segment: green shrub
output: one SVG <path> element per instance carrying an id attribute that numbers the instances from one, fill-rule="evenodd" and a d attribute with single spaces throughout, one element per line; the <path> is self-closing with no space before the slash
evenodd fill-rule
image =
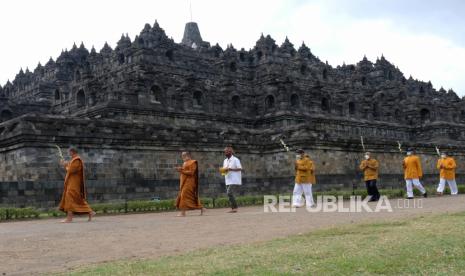
<path id="1" fill-rule="evenodd" d="M 99 203 L 91 204 L 92 209 L 99 214 L 112 214 L 138 212 L 154 212 L 171 211 L 176 209 L 174 199 L 157 201 L 139 200 L 115 203 Z M 29 208 L 0 208 L 0 221 L 22 219 L 27 219 L 49 217 L 60 217 L 66 214 L 55 209 L 43 211 L 28 207 Z M 364 189 L 356 189 L 354 190 L 334 190 L 314 192 L 314 196 L 329 195 L 336 196 L 343 196 L 344 199 L 348 199 L 351 195 L 366 197 L 368 192 Z M 201 202 L 205 208 L 225 208 L 230 206 L 228 198 L 224 197 L 216 198 L 201 198 Z M 263 204 L 263 195 L 255 196 L 240 196 L 235 199 L 239 206 L 250 206 Z M 380 194 L 392 198 L 405 197 L 406 192 L 404 187 L 399 189 L 380 189 Z M 430 185 L 425 188 L 431 194 L 435 194 L 436 190 L 436 186 Z M 465 194 L 465 185 L 458 185 L 459 193 Z M 414 189 L 415 195 L 420 196 L 419 190 Z M 449 188 L 446 187 L 445 193 L 450 193 Z"/>
<path id="2" fill-rule="evenodd" d="M 241 196 L 236 199 L 238 205 L 241 206 L 247 206 L 263 204 L 263 196 Z M 228 204 L 229 206 L 229 202 L 228 200 Z"/>
<path id="3" fill-rule="evenodd" d="M 459 194 L 461 194 L 465 193 L 465 185 L 460 185 L 459 187 L 458 185 L 458 190 Z"/>
<path id="4" fill-rule="evenodd" d="M 214 201 L 214 208 L 223 208 L 228 207 L 230 206 L 228 198 L 221 197 L 219 198 L 215 198 Z"/>
<path id="5" fill-rule="evenodd" d="M 7 208 L 0 208 L 0 221 L 3 220 L 7 220 Z"/>
<path id="6" fill-rule="evenodd" d="M 201 203 L 204 208 L 214 208 L 214 200 L 211 198 L 201 198 Z"/>
<path id="7" fill-rule="evenodd" d="M 65 215 L 65 213 L 61 211 L 57 210 L 50 210 L 46 212 L 47 216 L 52 217 L 60 217 Z"/>
<path id="8" fill-rule="evenodd" d="M 109 214 L 122 213 L 126 212 L 126 208 L 125 203 L 99 203 L 97 204 L 92 204 L 92 209 L 97 213 Z"/>
<path id="9" fill-rule="evenodd" d="M 145 212 L 160 211 L 164 211 L 175 210 L 175 201 L 173 200 L 150 201 L 145 201 L 140 200 L 136 201 L 128 201 L 127 204 L 127 212 Z"/>
<path id="10" fill-rule="evenodd" d="M 0 220 L 11 220 L 20 219 L 33 218 L 37 218 L 40 216 L 41 212 L 33 208 L 28 207 L 26 208 L 1 208 L 0 211 Z"/>

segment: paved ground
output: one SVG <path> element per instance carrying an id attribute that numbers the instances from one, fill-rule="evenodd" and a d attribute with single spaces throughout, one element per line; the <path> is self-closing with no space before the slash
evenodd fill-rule
<path id="1" fill-rule="evenodd" d="M 0 275 L 28 275 L 62 271 L 90 264 L 121 259 L 144 258 L 155 258 L 162 255 L 177 254 L 191 250 L 216 246 L 263 241 L 311 231 L 318 228 L 326 228 L 336 225 L 361 222 L 380 221 L 431 214 L 465 211 L 465 196 L 460 195 L 455 197 L 427 198 L 422 201 L 423 208 L 404 208 L 404 200 L 391 200 L 394 212 L 369 213 L 365 212 L 359 213 L 310 213 L 303 209 L 299 209 L 294 213 L 264 213 L 263 207 L 253 207 L 241 208 L 239 213 L 227 214 L 225 209 L 208 210 L 204 216 L 198 216 L 197 211 L 184 218 L 175 217 L 175 212 L 96 217 L 95 221 L 88 223 L 84 217 L 78 218 L 72 224 L 61 224 L 58 220 L 52 219 L 4 223 L 0 223 Z"/>

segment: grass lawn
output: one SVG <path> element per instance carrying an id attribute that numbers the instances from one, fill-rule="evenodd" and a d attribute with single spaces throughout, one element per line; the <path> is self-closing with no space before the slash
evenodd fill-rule
<path id="1" fill-rule="evenodd" d="M 164 257 L 154 260 L 126 261 L 111 262 L 72 271 L 70 275 L 295 275 L 369 275 L 373 274 L 396 275 L 465 275 L 465 212 L 455 214 L 424 216 L 408 220 L 402 220 L 379 223 L 347 225 L 265 242 L 234 246 L 225 246 L 188 253 L 181 255 Z"/>

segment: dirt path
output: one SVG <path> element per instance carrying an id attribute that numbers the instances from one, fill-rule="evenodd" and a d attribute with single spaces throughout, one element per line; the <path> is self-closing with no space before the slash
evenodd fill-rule
<path id="1" fill-rule="evenodd" d="M 0 223 L 0 275 L 27 275 L 61 271 L 90 264 L 121 259 L 142 258 L 155 258 L 163 255 L 176 254 L 196 249 L 233 244 L 262 241 L 310 231 L 319 228 L 325 228 L 342 224 L 372 221 L 378 221 L 417 216 L 426 214 L 465 211 L 465 195 L 423 199 L 423 208 L 398 208 L 398 200 L 391 200 L 394 212 L 369 213 L 365 212 L 359 213 L 309 213 L 303 209 L 299 209 L 294 213 L 263 213 L 263 206 L 242 208 L 238 214 L 227 214 L 225 209 L 208 210 L 202 217 L 193 212 L 184 218 L 175 217 L 175 213 L 158 213 L 97 217 L 93 223 L 87 223 L 84 218 L 77 218 L 73 224 L 62 224 L 54 219 L 5 223 Z M 400 201 L 402 207 L 404 201 Z"/>

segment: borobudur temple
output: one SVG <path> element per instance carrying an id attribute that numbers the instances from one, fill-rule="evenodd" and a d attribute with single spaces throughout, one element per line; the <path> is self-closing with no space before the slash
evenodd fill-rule
<path id="1" fill-rule="evenodd" d="M 0 205 L 48 207 L 57 205 L 63 186 L 64 169 L 59 165 L 56 144 L 64 149 L 71 145 L 77 146 L 86 163 L 86 178 L 90 202 L 103 202 L 157 197 L 174 198 L 180 184 L 174 167 L 181 163 L 180 152 L 188 149 L 199 162 L 200 170 L 201 196 L 215 197 L 224 195 L 224 181 L 218 171 L 223 159 L 222 148 L 232 144 L 243 163 L 243 194 L 291 193 L 294 173 L 293 154 L 285 151 L 280 141 L 284 141 L 291 149 L 305 148 L 315 161 L 317 178 L 316 190 L 351 188 L 362 184 L 358 165 L 362 157 L 361 135 L 366 146 L 381 163 L 379 185 L 384 188 L 403 186 L 401 161 L 404 155 L 399 151 L 398 141 L 405 147 L 414 145 L 422 158 L 425 172 L 424 182 L 428 185 L 437 182 L 435 146 L 452 152 L 458 162 L 458 181 L 464 180 L 465 100 L 459 98 L 454 91 L 436 90 L 431 83 L 405 77 L 399 69 L 382 56 L 373 63 L 365 58 L 356 64 L 333 67 L 321 60 L 304 44 L 297 48 L 287 39 L 279 46 L 270 36 L 261 36 L 252 50 L 239 50 L 230 45 L 225 49 L 204 41 L 195 22 L 187 23 L 182 42 L 177 43 L 167 36 L 157 22 L 148 25 L 132 40 L 124 34 L 113 49 L 107 44 L 99 51 L 86 49 L 83 44 L 62 52 L 58 58 L 39 65 L 33 71 L 21 70 L 14 79 L 0 88 Z"/>

